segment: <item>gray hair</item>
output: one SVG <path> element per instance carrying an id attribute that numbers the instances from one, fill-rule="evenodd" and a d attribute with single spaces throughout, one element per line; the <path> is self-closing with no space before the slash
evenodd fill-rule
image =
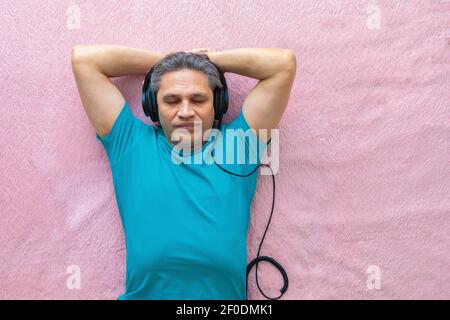
<path id="1" fill-rule="evenodd" d="M 197 70 L 203 72 L 208 78 L 208 82 L 213 94 L 216 87 L 222 88 L 223 86 L 220 79 L 220 75 L 215 65 L 210 60 L 206 54 L 198 54 L 190 52 L 177 51 L 169 54 L 159 61 L 154 67 L 150 83 L 150 87 L 155 93 L 160 89 L 161 79 L 164 74 L 168 72 L 182 70 L 182 69 Z"/>

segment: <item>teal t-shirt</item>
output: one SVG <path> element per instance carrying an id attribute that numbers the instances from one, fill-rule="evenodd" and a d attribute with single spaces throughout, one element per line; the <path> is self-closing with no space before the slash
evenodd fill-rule
<path id="1" fill-rule="evenodd" d="M 248 177 L 237 177 L 223 171 L 212 162 L 211 151 L 214 145 L 216 162 L 227 170 L 241 175 L 249 173 L 258 165 L 267 145 L 257 139 L 254 131 L 250 130 L 242 112 L 231 122 L 221 124 L 220 133 L 213 132 L 202 148 L 191 154 L 183 154 L 168 141 L 160 127 L 146 124 L 132 113 L 127 101 L 108 134 L 102 138 L 96 134 L 107 154 L 111 169 L 116 199 L 124 231 L 126 246 L 126 276 L 125 291 L 116 299 L 165 299 L 246 300 L 246 270 L 247 264 L 246 239 L 250 216 L 250 207 L 254 195 L 259 169 Z M 234 162 L 225 156 L 234 151 Z M 247 135 L 237 135 L 238 131 Z M 225 129 L 243 129 L 235 131 Z"/>

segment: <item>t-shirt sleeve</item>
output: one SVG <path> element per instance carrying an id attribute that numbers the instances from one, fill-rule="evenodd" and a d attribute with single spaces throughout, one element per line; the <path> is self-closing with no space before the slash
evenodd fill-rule
<path id="1" fill-rule="evenodd" d="M 233 120 L 231 122 L 224 125 L 225 133 L 225 140 L 227 140 L 230 133 L 225 130 L 232 129 L 231 133 L 238 147 L 245 148 L 245 155 L 238 152 L 243 149 L 235 150 L 237 152 L 236 157 L 246 157 L 244 158 L 240 158 L 246 164 L 259 164 L 261 159 L 266 151 L 267 147 L 271 142 L 271 137 L 266 144 L 259 140 L 254 129 L 251 129 L 246 119 L 245 118 L 241 108 L 239 115 Z"/>
<path id="2" fill-rule="evenodd" d="M 102 144 L 108 156 L 111 165 L 113 165 L 120 161 L 123 156 L 135 142 L 145 128 L 145 123 L 144 123 L 132 113 L 128 102 L 126 101 L 122 109 L 116 119 L 109 133 L 101 138 L 96 132 L 96 137 Z"/>

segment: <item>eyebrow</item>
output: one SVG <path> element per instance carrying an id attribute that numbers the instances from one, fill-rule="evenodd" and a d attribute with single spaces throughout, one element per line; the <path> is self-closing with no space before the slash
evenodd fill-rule
<path id="1" fill-rule="evenodd" d="M 180 96 L 180 95 L 172 93 L 168 93 L 170 94 L 166 94 L 161 98 L 165 99 L 172 98 L 176 98 Z M 194 93 L 189 96 L 194 97 L 201 97 L 208 98 L 208 95 L 204 93 Z"/>

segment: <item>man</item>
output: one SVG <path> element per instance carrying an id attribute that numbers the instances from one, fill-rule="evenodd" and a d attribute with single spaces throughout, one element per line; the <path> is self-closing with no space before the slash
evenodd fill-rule
<path id="1" fill-rule="evenodd" d="M 293 50 L 270 48 L 265 49 L 251 48 L 235 49 L 217 52 L 205 49 L 198 49 L 166 55 L 158 52 L 112 45 L 76 45 L 72 50 L 72 67 L 83 106 L 109 158 L 117 203 L 124 230 L 127 252 L 126 289 L 117 299 L 246 299 L 246 240 L 251 202 L 256 188 L 257 173 L 245 178 L 233 176 L 210 164 L 184 165 L 173 163 L 173 151 L 177 141 L 191 141 L 188 158 L 203 152 L 212 140 L 210 135 L 202 135 L 215 126 L 213 101 L 215 86 L 222 86 L 215 65 L 223 72 L 231 72 L 260 80 L 245 99 L 239 116 L 229 123 L 219 125 L 218 129 L 225 135 L 228 129 L 253 129 L 258 146 L 263 150 L 271 140 L 271 130 L 276 128 L 286 108 L 296 71 L 296 59 Z M 130 74 L 145 74 L 154 65 L 155 69 L 152 87 L 156 93 L 159 121 L 158 126 L 148 125 L 134 116 L 127 101 L 109 79 Z M 231 166 L 241 175 L 254 166 Z M 246 153 L 251 147 L 246 143 Z M 196 129 L 203 134 L 195 135 Z"/>

